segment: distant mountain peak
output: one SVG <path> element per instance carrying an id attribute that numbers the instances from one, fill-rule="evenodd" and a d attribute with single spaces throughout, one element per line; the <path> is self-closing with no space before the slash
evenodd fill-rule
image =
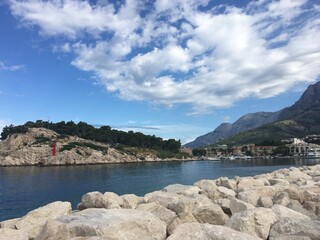
<path id="1" fill-rule="evenodd" d="M 261 112 L 249 113 L 242 116 L 236 121 L 232 124 L 228 123 L 223 123 L 216 128 L 215 130 L 204 135 L 198 137 L 193 141 L 189 143 L 185 144 L 185 146 L 190 147 L 202 147 L 208 145 L 213 144 L 225 138 L 231 137 L 239 133 L 254 129 L 262 126 L 268 124 L 278 121 L 294 119 L 296 122 L 300 123 L 312 132 L 318 129 L 318 125 L 313 123 L 316 121 L 311 121 L 309 120 L 318 117 L 320 120 L 320 82 L 310 85 L 305 91 L 297 102 L 291 106 L 276 112 Z"/>

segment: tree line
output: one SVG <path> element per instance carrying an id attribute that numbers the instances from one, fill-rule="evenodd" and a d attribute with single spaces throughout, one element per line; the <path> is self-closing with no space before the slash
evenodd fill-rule
<path id="1" fill-rule="evenodd" d="M 67 122 L 63 121 L 55 123 L 50 122 L 46 121 L 38 120 L 34 122 L 31 121 L 27 122 L 23 125 L 15 126 L 11 125 L 9 126 L 5 126 L 1 134 L 1 140 L 6 139 L 10 134 L 19 133 L 26 133 L 29 128 L 44 128 L 52 130 L 63 136 L 64 135 L 68 135 L 77 136 L 88 140 L 92 140 L 104 143 L 111 144 L 118 144 L 126 146 L 146 148 L 158 150 L 162 150 L 174 152 L 178 152 L 181 146 L 181 142 L 174 139 L 163 140 L 162 138 L 143 134 L 144 133 L 130 131 L 128 132 L 113 129 L 109 126 L 102 126 L 98 128 L 92 126 L 84 122 L 75 123 L 72 121 Z"/>

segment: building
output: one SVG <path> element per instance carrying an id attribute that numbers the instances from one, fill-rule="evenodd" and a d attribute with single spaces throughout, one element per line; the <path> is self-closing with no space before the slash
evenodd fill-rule
<path id="1" fill-rule="evenodd" d="M 301 139 L 295 138 L 293 140 L 293 143 L 286 145 L 288 146 L 290 150 L 290 154 L 292 154 L 296 156 L 305 156 L 307 154 L 308 150 L 312 148 L 316 148 L 320 147 L 320 145 L 315 144 L 311 143 L 307 143 Z"/>

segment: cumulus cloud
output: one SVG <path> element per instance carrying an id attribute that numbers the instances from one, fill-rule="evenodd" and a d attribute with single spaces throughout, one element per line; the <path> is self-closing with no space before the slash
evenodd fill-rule
<path id="1" fill-rule="evenodd" d="M 127 100 L 145 100 L 170 106 L 174 104 L 189 104 L 192 108 L 192 114 L 206 113 L 211 109 L 231 106 L 236 102 L 247 97 L 266 98 L 274 96 L 303 83 L 310 83 L 316 81 L 320 72 L 320 32 L 319 6 L 310 0 L 301 0 L 253 1 L 241 8 L 233 6 L 212 6 L 208 0 L 192 0 L 188 1 L 178 0 L 136 1 L 132 0 L 122 1 L 118 4 L 102 1 L 93 4 L 87 1 L 67 0 L 31 1 L 10 0 L 11 12 L 24 24 L 38 27 L 41 34 L 69 39 L 64 44 L 57 47 L 60 51 L 74 54 L 73 65 L 84 71 L 89 71 L 96 75 L 99 83 L 109 91 L 117 94 L 121 98 Z"/>

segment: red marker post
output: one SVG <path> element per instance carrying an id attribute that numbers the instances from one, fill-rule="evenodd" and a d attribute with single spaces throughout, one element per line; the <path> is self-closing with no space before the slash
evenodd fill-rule
<path id="1" fill-rule="evenodd" d="M 53 143 L 52 146 L 52 156 L 55 156 L 56 154 L 56 143 Z"/>

